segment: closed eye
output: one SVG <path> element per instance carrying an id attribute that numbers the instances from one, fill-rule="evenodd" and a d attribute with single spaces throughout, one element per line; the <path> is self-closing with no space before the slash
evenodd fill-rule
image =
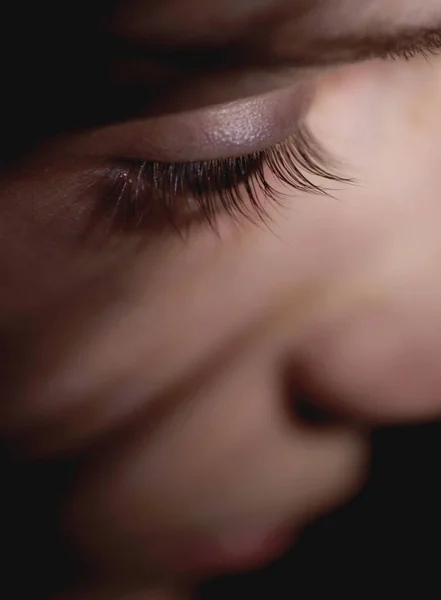
<path id="1" fill-rule="evenodd" d="M 215 226 L 218 215 L 225 213 L 232 217 L 243 217 L 251 221 L 268 219 L 268 205 L 274 202 L 283 203 L 284 193 L 271 184 L 269 175 L 288 189 L 294 189 L 304 193 L 326 194 L 325 181 L 349 182 L 337 172 L 337 165 L 320 147 L 304 125 L 286 140 L 267 149 L 236 157 L 181 163 L 146 162 L 121 160 L 104 172 L 101 181 L 101 199 L 96 214 L 109 216 L 112 230 L 118 229 L 127 230 L 142 227 L 151 227 L 166 224 L 178 229 L 189 222 L 204 220 L 211 226 Z"/>
<path id="2" fill-rule="evenodd" d="M 145 227 L 157 230 L 164 226 L 179 230 L 184 226 L 196 222 L 204 221 L 215 227 L 218 216 L 226 214 L 234 218 L 244 218 L 253 222 L 269 219 L 268 207 L 273 203 L 283 204 L 285 196 L 283 189 L 316 194 L 329 194 L 328 182 L 349 183 L 353 180 L 341 172 L 341 165 L 325 151 L 303 123 L 299 125 L 297 131 L 286 139 L 265 149 L 230 157 L 186 162 L 149 161 L 123 158 L 116 160 L 99 175 L 99 201 L 93 215 L 92 224 L 97 224 L 104 215 L 111 231 L 130 231 Z M 412 47 L 406 45 L 386 55 L 385 60 L 411 59 L 420 55 L 427 56 L 438 53 L 441 46 L 441 36 L 423 38 L 425 42 Z M 276 187 L 269 181 L 276 181 L 282 185 Z"/>

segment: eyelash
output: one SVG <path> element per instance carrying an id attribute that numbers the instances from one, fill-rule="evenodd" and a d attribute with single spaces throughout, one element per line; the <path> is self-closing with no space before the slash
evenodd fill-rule
<path id="1" fill-rule="evenodd" d="M 401 44 L 392 49 L 385 52 L 382 58 L 386 60 L 389 59 L 396 60 L 403 59 L 408 61 L 418 56 L 422 56 L 425 58 L 439 54 L 441 49 L 441 33 L 440 29 L 435 31 L 429 31 L 421 35 L 420 39 L 409 44 L 405 37 L 404 38 Z"/>
<path id="2" fill-rule="evenodd" d="M 107 170 L 103 179 L 104 188 L 98 196 L 102 199 L 93 214 L 101 219 L 104 213 L 109 217 L 111 230 L 131 231 L 146 226 L 155 229 L 172 226 L 177 231 L 182 232 L 182 226 L 203 220 L 212 227 L 216 226 L 218 215 L 224 214 L 234 218 L 242 217 L 251 222 L 266 221 L 269 217 L 267 207 L 273 203 L 282 203 L 284 194 L 268 183 L 267 172 L 286 187 L 302 192 L 329 195 L 326 186 L 312 182 L 313 178 L 348 184 L 353 181 L 338 174 L 336 165 L 304 125 L 288 139 L 268 149 L 241 156 L 186 163 L 143 162 L 135 159 L 121 160 Z M 420 44 L 396 49 L 383 58 L 396 60 L 401 59 L 409 60 L 419 55 L 427 57 L 438 52 L 441 47 L 441 34 Z"/>
<path id="3" fill-rule="evenodd" d="M 272 203 L 283 203 L 283 193 L 275 189 L 268 181 L 268 172 L 286 187 L 307 193 L 328 194 L 325 188 L 313 182 L 312 178 L 341 182 L 350 182 L 332 171 L 332 161 L 305 127 L 300 127 L 296 133 L 286 140 L 268 149 L 241 156 L 186 163 L 143 162 L 134 160 L 118 161 L 118 165 L 109 169 L 104 176 L 105 192 L 98 195 L 103 199 L 96 214 L 108 213 L 112 229 L 130 230 L 145 226 L 156 228 L 166 225 L 181 231 L 183 225 L 203 220 L 214 228 L 219 214 L 225 214 L 233 218 L 242 217 L 251 222 L 265 221 L 269 218 L 267 206 Z"/>

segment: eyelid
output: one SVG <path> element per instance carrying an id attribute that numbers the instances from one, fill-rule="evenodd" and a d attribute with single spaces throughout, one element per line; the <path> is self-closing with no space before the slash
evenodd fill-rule
<path id="1" fill-rule="evenodd" d="M 104 220 L 108 227 L 108 233 L 122 232 L 127 233 L 146 228 L 157 232 L 170 226 L 179 233 L 188 226 L 202 221 L 216 229 L 219 217 L 242 218 L 253 223 L 270 220 L 269 207 L 273 204 L 283 204 L 289 190 L 309 194 L 329 195 L 326 182 L 350 183 L 352 181 L 339 174 L 339 165 L 319 144 L 304 124 L 291 137 L 268 149 L 240 157 L 181 163 L 168 163 L 127 161 L 119 162 L 105 170 L 97 173 L 97 203 L 92 215 L 90 232 Z"/>
<path id="2" fill-rule="evenodd" d="M 284 140 L 296 130 L 300 121 L 304 117 L 312 98 L 312 88 L 304 85 L 277 91 L 267 95 L 238 101 L 222 106 L 207 109 L 194 114 L 194 118 L 190 119 L 185 115 L 176 115 L 170 118 L 164 117 L 157 120 L 153 129 L 156 145 L 155 154 L 156 160 L 163 160 L 171 155 L 171 162 L 183 160 L 189 161 L 237 156 L 252 152 L 260 151 Z M 182 140 L 185 145 L 181 147 L 177 144 Z"/>
<path id="3" fill-rule="evenodd" d="M 284 140 L 295 132 L 308 110 L 313 98 L 314 88 L 313 79 L 309 81 L 259 96 L 195 111 L 113 125 L 91 133 L 78 136 L 78 142 L 81 146 L 81 151 L 106 160 L 109 156 L 170 163 L 196 161 L 238 156 L 263 150 Z M 75 149 L 75 142 L 69 146 Z"/>

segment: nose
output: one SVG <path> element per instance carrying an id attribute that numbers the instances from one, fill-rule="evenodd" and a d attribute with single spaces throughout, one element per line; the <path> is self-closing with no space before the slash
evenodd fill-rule
<path id="1" fill-rule="evenodd" d="M 359 487 L 365 478 L 368 459 L 367 441 L 363 433 L 348 425 L 305 416 L 306 410 L 296 412 L 295 407 L 305 405 L 304 398 L 296 398 L 282 365 L 287 356 L 280 352 L 282 345 L 253 337 L 228 355 L 224 361 L 177 393 L 176 398 L 169 403 L 171 409 L 154 432 L 148 433 L 147 420 L 140 418 L 110 454 L 103 452 L 81 477 L 68 513 L 69 523 L 77 523 L 73 530 L 83 548 L 87 548 L 93 557 L 118 572 L 142 573 L 147 564 L 156 564 L 155 548 L 163 548 L 167 540 L 202 538 L 218 544 L 244 562 L 253 548 L 243 549 L 243 540 L 271 537 L 281 530 L 296 531 L 312 519 L 349 498 Z"/>

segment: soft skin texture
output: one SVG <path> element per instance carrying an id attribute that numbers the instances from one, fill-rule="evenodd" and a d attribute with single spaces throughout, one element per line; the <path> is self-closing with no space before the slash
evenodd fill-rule
<path id="1" fill-rule="evenodd" d="M 317 73 L 307 119 L 311 131 L 338 162 L 342 174 L 354 178 L 354 184 L 330 184 L 332 197 L 288 191 L 282 206 L 268 205 L 268 224 L 219 217 L 217 230 L 197 222 L 183 238 L 170 230 L 144 230 L 91 240 L 84 235 L 90 216 L 93 135 L 62 136 L 2 173 L 0 217 L 0 266 L 6 284 L 0 295 L 1 316 L 4 323 L 1 431 L 7 447 L 26 460 L 81 457 L 62 507 L 62 528 L 98 586 L 112 577 L 121 589 L 146 588 L 141 600 L 156 598 L 156 585 L 174 580 L 178 590 L 219 568 L 175 565 L 175 547 L 188 538 L 221 545 L 228 561 L 238 554 L 244 564 L 261 562 L 253 551 L 279 530 L 293 531 L 355 493 L 365 476 L 369 455 L 366 430 L 374 424 L 431 419 L 441 413 L 440 281 L 437 277 L 441 260 L 440 209 L 441 58 L 392 62 L 376 60 Z M 342 419 L 320 428 L 303 421 L 296 411 L 296 396 L 305 389 L 317 405 Z M 91 596 L 105 600 L 113 596 L 104 590 Z M 435 2 L 427 2 L 427 14 L 436 10 Z M 348 13 L 358 3 L 346 1 Z"/>

